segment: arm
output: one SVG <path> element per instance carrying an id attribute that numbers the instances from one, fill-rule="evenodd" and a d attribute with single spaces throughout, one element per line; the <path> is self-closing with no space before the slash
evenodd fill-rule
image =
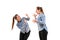
<path id="1" fill-rule="evenodd" d="M 36 18 L 31 21 L 35 23 L 36 21 L 37 23 L 36 16 L 38 15 L 34 14 L 33 13 L 33 17 Z"/>
<path id="2" fill-rule="evenodd" d="M 28 22 L 30 18 L 28 15 L 29 14 L 26 14 L 27 18 L 25 18 Z"/>
<path id="3" fill-rule="evenodd" d="M 17 27 L 21 29 L 22 25 L 23 25 L 22 22 L 20 23 L 15 24 L 17 25 Z"/>
<path id="4" fill-rule="evenodd" d="M 42 16 L 38 18 L 37 23 L 44 24 L 45 22 L 45 16 L 43 14 Z"/>
<path id="5" fill-rule="evenodd" d="M 45 22 L 45 17 L 46 16 L 42 15 L 38 17 L 39 18 L 32 21 L 34 22 L 38 22 L 36 23 L 44 24 Z"/>
<path id="6" fill-rule="evenodd" d="M 34 14 L 33 15 L 36 20 L 36 16 L 38 15 Z"/>

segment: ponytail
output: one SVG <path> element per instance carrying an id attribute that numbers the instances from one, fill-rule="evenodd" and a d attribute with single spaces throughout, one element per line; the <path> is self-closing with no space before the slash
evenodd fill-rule
<path id="1" fill-rule="evenodd" d="M 12 22 L 12 29 L 13 29 L 15 21 L 15 19 L 18 17 L 15 17 L 19 14 L 17 14 L 13 17 Z"/>
<path id="2" fill-rule="evenodd" d="M 13 30 L 15 19 L 14 21 L 15 17 L 13 17 L 12 22 L 12 28 Z"/>

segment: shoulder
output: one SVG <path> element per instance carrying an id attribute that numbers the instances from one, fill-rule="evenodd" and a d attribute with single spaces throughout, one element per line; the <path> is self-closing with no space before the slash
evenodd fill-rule
<path id="1" fill-rule="evenodd" d="M 16 25 L 18 26 L 22 25 L 22 21 L 23 23 L 22 19 L 19 23 L 18 21 Z"/>
<path id="2" fill-rule="evenodd" d="M 45 17 L 45 14 L 41 13 L 43 14 L 39 14 L 39 17 Z"/>
<path id="3" fill-rule="evenodd" d="M 16 25 L 18 26 L 19 25 L 18 21 Z"/>
<path id="4" fill-rule="evenodd" d="M 22 19 L 25 19 L 25 17 L 22 17 Z"/>

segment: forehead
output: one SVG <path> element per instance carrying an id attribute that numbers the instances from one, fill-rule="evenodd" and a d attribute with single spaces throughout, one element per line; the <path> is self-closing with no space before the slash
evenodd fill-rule
<path id="1" fill-rule="evenodd" d="M 19 16 L 17 13 L 15 16 Z"/>
<path id="2" fill-rule="evenodd" d="M 36 11 L 40 11 L 38 10 L 36 9 Z"/>
<path id="3" fill-rule="evenodd" d="M 16 17 L 20 17 L 18 14 Z"/>
<path id="4" fill-rule="evenodd" d="M 16 18 L 20 15 L 16 14 L 15 17 Z"/>

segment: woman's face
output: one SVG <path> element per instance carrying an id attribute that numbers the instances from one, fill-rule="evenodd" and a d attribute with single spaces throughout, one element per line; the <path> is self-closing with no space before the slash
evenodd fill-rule
<path id="1" fill-rule="evenodd" d="M 40 14 L 40 10 L 37 10 L 36 8 L 36 13 L 39 14 Z"/>
<path id="2" fill-rule="evenodd" d="M 18 21 L 22 20 L 21 19 L 21 18 L 18 14 L 16 17 L 17 22 Z"/>

